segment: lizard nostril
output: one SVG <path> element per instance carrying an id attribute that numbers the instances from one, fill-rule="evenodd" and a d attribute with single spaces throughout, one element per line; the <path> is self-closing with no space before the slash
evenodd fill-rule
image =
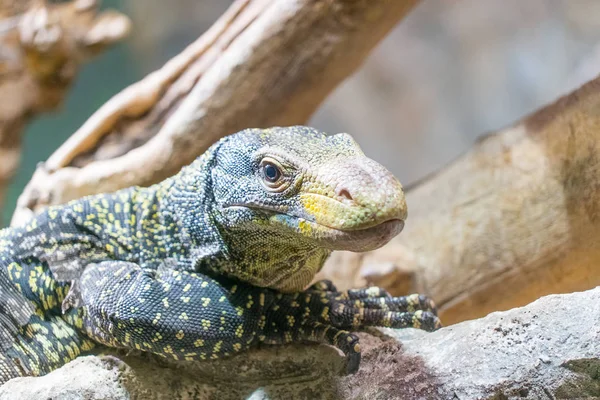
<path id="1" fill-rule="evenodd" d="M 346 189 L 344 188 L 340 190 L 337 192 L 338 196 L 342 197 L 350 201 L 353 201 L 353 198 L 349 191 Z"/>

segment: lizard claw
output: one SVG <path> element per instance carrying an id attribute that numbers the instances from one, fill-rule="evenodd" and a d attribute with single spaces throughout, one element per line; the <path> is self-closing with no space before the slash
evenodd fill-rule
<path id="1" fill-rule="evenodd" d="M 351 353 L 346 355 L 346 372 L 348 375 L 355 374 L 358 370 L 360 365 L 361 357 L 361 353 L 359 352 L 353 352 Z"/>

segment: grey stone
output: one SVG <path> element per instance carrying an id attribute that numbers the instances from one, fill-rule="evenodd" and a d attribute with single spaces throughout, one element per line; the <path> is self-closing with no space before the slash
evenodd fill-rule
<path id="1" fill-rule="evenodd" d="M 0 399 L 251 399 L 494 399 L 587 399 L 600 398 L 600 287 L 586 292 L 545 297 L 525 307 L 491 314 L 487 317 L 450 326 L 431 334 L 412 329 L 402 330 L 381 329 L 360 334 L 363 357 L 360 370 L 353 376 L 343 376 L 344 358 L 336 349 L 322 345 L 275 346 L 241 354 L 228 359 L 202 363 L 176 363 L 141 354 L 124 355 L 105 348 L 105 354 L 82 357 L 43 377 L 15 378 L 0 388 Z"/>
<path id="2" fill-rule="evenodd" d="M 523 399 L 553 399 L 600 398 L 600 287 L 586 292 L 547 296 L 525 307 L 491 314 L 484 318 L 451 326 L 434 333 L 403 341 L 405 353 L 422 358 L 427 369 L 433 372 L 449 398 L 464 399 Z M 397 337 L 397 332 L 385 332 Z"/>

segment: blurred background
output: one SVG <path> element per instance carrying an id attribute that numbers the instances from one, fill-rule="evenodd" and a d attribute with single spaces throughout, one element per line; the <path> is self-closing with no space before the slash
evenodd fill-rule
<path id="1" fill-rule="evenodd" d="M 600 0 L 424 0 L 375 50 L 359 71 L 336 90 L 313 117 L 309 124 L 331 133 L 344 131 L 353 134 L 368 155 L 387 166 L 406 185 L 442 167 L 468 149 L 478 136 L 506 126 L 595 76 L 600 68 Z M 16 199 L 31 176 L 37 162 L 44 160 L 100 106 L 121 89 L 161 66 L 206 30 L 232 2 L 224 0 L 104 0 L 101 7 L 119 9 L 133 19 L 133 30 L 128 40 L 105 53 L 83 69 L 62 110 L 37 119 L 26 131 L 22 165 L 9 190 L 4 217 L 10 219 Z"/>

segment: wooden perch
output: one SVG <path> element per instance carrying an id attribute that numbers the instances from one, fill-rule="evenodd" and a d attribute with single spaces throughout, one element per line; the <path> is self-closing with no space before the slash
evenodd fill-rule
<path id="1" fill-rule="evenodd" d="M 405 230 L 384 248 L 367 254 L 340 253 L 333 256 L 321 273 L 321 277 L 331 277 L 346 287 L 364 285 L 369 282 L 388 288 L 393 294 L 424 292 L 432 296 L 441 308 L 442 322 L 449 324 L 526 304 L 546 294 L 580 291 L 600 285 L 600 173 L 600 77 L 533 114 L 514 126 L 482 139 L 465 155 L 440 172 L 407 191 L 409 214 Z"/>
<path id="2" fill-rule="evenodd" d="M 130 23 L 128 18 L 116 12 L 109 11 L 98 14 L 94 1 L 72 1 L 67 3 L 53 4 L 33 1 L 4 2 L 0 3 L 0 96 L 3 100 L 0 105 L 0 208 L 2 205 L 6 186 L 14 174 L 20 160 L 21 134 L 26 123 L 36 114 L 54 109 L 61 104 L 76 75 L 81 64 L 110 45 L 126 36 L 129 30 Z"/>
<path id="3" fill-rule="evenodd" d="M 171 175 L 190 162 L 219 138 L 244 128 L 305 123 L 325 97 L 343 80 L 359 67 L 370 51 L 418 0 L 303 0 L 291 1 L 263 0 L 238 0 L 205 34 L 162 68 L 118 94 L 97 111 L 36 173 L 19 200 L 12 224 L 24 221 L 34 211 L 51 204 L 58 204 L 89 194 L 111 191 L 133 185 L 149 185 Z"/>
<path id="4" fill-rule="evenodd" d="M 408 192 L 409 218 L 404 232 L 387 246 L 369 254 L 335 253 L 320 275 L 333 278 L 340 287 L 362 286 L 369 282 L 385 287 L 395 294 L 421 291 L 432 296 L 441 307 L 442 320 L 447 324 L 527 303 L 545 294 L 582 290 L 600 284 L 598 269 L 600 254 L 592 235 L 598 230 L 598 168 L 600 81 L 595 81 L 512 127 L 480 141 L 468 154 Z M 13 223 L 21 222 L 38 209 L 90 194 L 115 190 L 132 185 L 148 185 L 176 172 L 222 136 L 243 128 L 303 123 L 332 89 L 359 66 L 368 53 L 416 1 L 313 1 L 240 0 L 204 35 L 159 70 L 121 92 L 99 109 L 37 172 L 20 199 Z"/>

